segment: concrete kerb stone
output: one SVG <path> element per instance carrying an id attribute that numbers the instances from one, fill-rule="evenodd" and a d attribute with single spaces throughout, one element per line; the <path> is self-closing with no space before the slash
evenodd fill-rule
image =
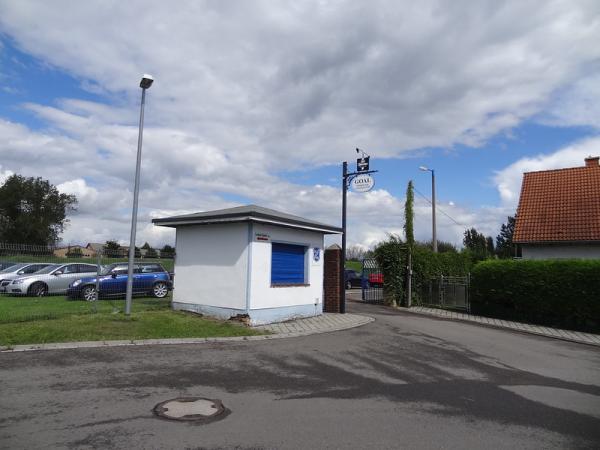
<path id="1" fill-rule="evenodd" d="M 89 341 L 41 344 L 31 344 L 8 346 L 0 346 L 0 353 L 33 351 L 90 348 L 133 346 L 164 345 L 201 344 L 208 343 L 258 341 L 299 337 L 345 330 L 365 325 L 376 320 L 371 317 L 354 314 L 344 314 L 352 320 L 346 320 L 342 323 L 330 320 L 326 327 L 313 325 L 312 328 L 296 326 L 292 328 L 285 326 L 288 331 L 265 335 L 224 337 L 189 338 L 155 339 L 102 341 Z M 286 324 L 286 322 L 272 325 L 273 326 Z M 266 329 L 263 327 L 255 327 L 255 329 Z M 287 324 L 293 323 L 297 325 L 294 321 Z"/>
<path id="2" fill-rule="evenodd" d="M 545 327 L 531 326 L 517 322 L 503 321 L 499 324 L 492 323 L 486 318 L 482 316 L 471 316 L 467 318 L 454 318 L 446 314 L 440 313 L 429 312 L 425 310 L 400 307 L 399 310 L 413 314 L 421 315 L 429 317 L 434 317 L 445 320 L 449 320 L 463 322 L 481 326 L 540 336 L 580 344 L 600 347 L 600 336 L 596 335 L 590 335 L 583 338 L 570 337 L 562 330 Z M 544 328 L 550 331 L 545 333 Z M 576 336 L 574 333 L 570 335 Z"/>

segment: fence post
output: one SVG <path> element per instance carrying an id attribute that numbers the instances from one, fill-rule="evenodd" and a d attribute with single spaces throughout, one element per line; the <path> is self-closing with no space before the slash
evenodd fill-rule
<path id="1" fill-rule="evenodd" d="M 444 291 L 443 293 L 444 285 L 444 278 L 443 274 L 440 275 L 439 288 L 439 298 L 440 304 L 443 308 L 444 304 Z"/>
<path id="2" fill-rule="evenodd" d="M 101 249 L 99 249 L 97 253 L 97 273 L 95 289 L 95 298 L 93 304 L 93 312 L 96 313 L 97 311 L 97 302 L 99 299 L 99 293 L 101 266 Z"/>
<path id="3" fill-rule="evenodd" d="M 411 307 L 412 297 L 412 253 L 409 247 L 408 252 L 408 257 L 407 278 L 408 276 L 407 283 L 407 294 L 406 307 L 409 308 Z"/>
<path id="4" fill-rule="evenodd" d="M 466 307 L 467 313 L 470 313 L 470 272 L 468 272 L 466 282 L 467 282 L 465 295 L 466 297 Z"/>

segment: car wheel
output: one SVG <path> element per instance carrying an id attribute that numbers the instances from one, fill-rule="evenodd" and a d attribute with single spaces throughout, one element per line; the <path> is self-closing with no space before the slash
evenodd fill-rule
<path id="1" fill-rule="evenodd" d="M 28 290 L 28 295 L 30 296 L 34 296 L 41 297 L 46 295 L 48 291 L 47 287 L 44 283 L 40 282 L 35 282 Z"/>
<path id="2" fill-rule="evenodd" d="M 168 292 L 168 288 L 165 282 L 158 282 L 156 283 L 155 283 L 152 289 L 152 295 L 157 298 L 163 298 L 167 296 Z"/>
<path id="3" fill-rule="evenodd" d="M 346 289 L 351 289 L 352 287 L 352 285 L 350 281 L 347 281 L 346 285 Z"/>
<path id="4" fill-rule="evenodd" d="M 90 301 L 95 301 L 97 298 L 96 294 L 96 290 L 94 286 L 87 286 L 82 289 L 81 294 L 84 300 L 89 302 Z"/>

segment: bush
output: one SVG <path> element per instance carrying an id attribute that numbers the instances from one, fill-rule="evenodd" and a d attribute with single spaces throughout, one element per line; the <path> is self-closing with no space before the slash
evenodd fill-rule
<path id="1" fill-rule="evenodd" d="M 396 305 L 402 303 L 404 287 L 406 276 L 406 263 L 407 247 L 400 237 L 394 235 L 390 235 L 387 241 L 378 244 L 374 251 L 374 256 L 383 275 L 384 279 L 384 299 L 387 304 Z"/>
<path id="2" fill-rule="evenodd" d="M 448 276 L 467 276 L 472 266 L 472 256 L 467 252 L 448 251 L 444 253 L 434 253 L 426 244 L 416 243 L 412 250 L 412 264 L 413 270 L 412 285 L 413 301 L 418 304 L 420 300 L 419 295 L 432 279 L 441 275 Z M 373 253 L 384 276 L 384 296 L 387 303 L 392 304 L 406 303 L 405 292 L 405 286 L 407 278 L 408 252 L 407 246 L 398 236 L 390 236 L 388 240 L 378 245 Z"/>
<path id="3" fill-rule="evenodd" d="M 592 331 L 600 331 L 600 260 L 493 260 L 479 263 L 472 269 L 470 297 L 471 313 L 513 320 L 519 320 L 552 326 Z"/>
<path id="4" fill-rule="evenodd" d="M 467 252 L 456 252 L 434 253 L 431 249 L 417 245 L 413 250 L 412 264 L 413 266 L 413 285 L 418 289 L 433 278 L 441 275 L 448 276 L 466 276 L 469 272 L 472 266 L 472 260 L 471 255 Z"/>

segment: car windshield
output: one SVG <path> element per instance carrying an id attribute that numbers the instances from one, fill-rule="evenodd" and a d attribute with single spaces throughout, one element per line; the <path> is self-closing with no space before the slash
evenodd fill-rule
<path id="1" fill-rule="evenodd" d="M 28 265 L 29 264 L 17 264 L 0 271 L 0 273 L 11 273 L 19 270 L 24 267 Z"/>
<path id="2" fill-rule="evenodd" d="M 51 272 L 59 266 L 55 264 L 51 264 L 40 270 L 34 273 L 37 275 L 38 274 L 47 274 Z"/>

